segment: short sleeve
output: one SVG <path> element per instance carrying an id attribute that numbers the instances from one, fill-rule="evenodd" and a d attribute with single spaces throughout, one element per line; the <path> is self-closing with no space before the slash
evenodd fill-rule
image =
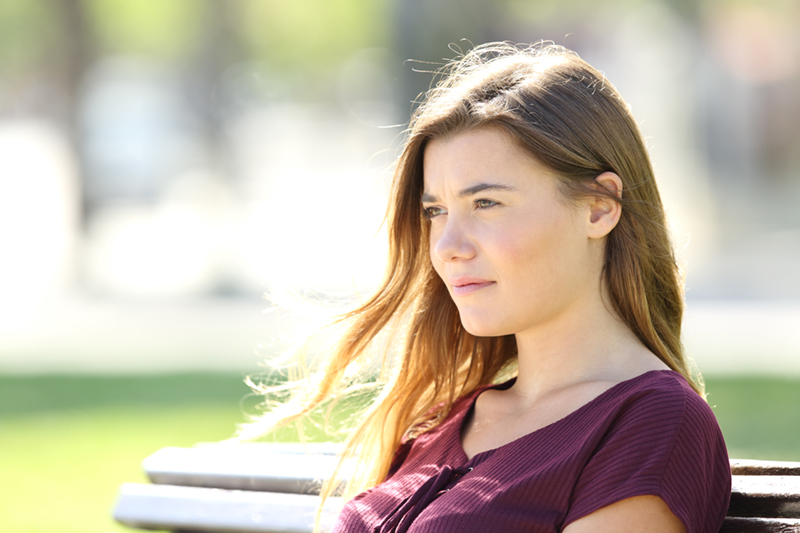
<path id="1" fill-rule="evenodd" d="M 731 487 L 730 465 L 724 440 L 711 408 L 679 377 L 677 387 L 643 391 L 628 398 L 577 479 L 565 525 L 606 506 L 634 496 L 653 495 L 660 497 L 683 523 L 688 533 L 717 533 L 727 512 Z"/>

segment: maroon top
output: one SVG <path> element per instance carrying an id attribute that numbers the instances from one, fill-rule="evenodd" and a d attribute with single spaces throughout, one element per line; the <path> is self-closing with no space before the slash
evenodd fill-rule
<path id="1" fill-rule="evenodd" d="M 467 458 L 461 444 L 461 430 L 465 416 L 484 387 L 457 401 L 446 420 L 438 427 L 401 446 L 387 480 L 347 502 L 334 527 L 333 533 L 457 533 L 496 531 L 554 533 L 570 523 L 605 506 L 636 495 L 655 495 L 664 500 L 690 533 L 717 533 L 729 507 L 731 473 L 725 443 L 711 408 L 695 393 L 681 375 L 672 371 L 652 371 L 616 385 L 562 419 L 500 447 Z M 495 388 L 509 388 L 512 381 Z"/>

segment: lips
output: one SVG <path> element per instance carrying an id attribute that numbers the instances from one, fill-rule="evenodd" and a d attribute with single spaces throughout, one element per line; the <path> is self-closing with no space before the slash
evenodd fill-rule
<path id="1" fill-rule="evenodd" d="M 495 284 L 495 282 L 479 278 L 467 277 L 461 277 L 449 280 L 453 291 L 453 296 L 465 296 L 476 292 L 484 288 Z"/>

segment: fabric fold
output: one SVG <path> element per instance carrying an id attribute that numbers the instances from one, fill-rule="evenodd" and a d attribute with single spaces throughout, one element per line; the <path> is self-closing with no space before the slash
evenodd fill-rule
<path id="1" fill-rule="evenodd" d="M 448 484 L 472 471 L 472 467 L 463 466 L 454 468 L 449 465 L 443 465 L 436 474 L 432 476 L 415 492 L 381 525 L 375 528 L 373 533 L 405 533 L 418 515 L 434 500 L 440 495 L 448 490 Z"/>

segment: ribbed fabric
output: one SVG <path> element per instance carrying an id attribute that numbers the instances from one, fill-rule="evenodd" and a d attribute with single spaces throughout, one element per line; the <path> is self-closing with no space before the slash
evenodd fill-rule
<path id="1" fill-rule="evenodd" d="M 712 410 L 677 372 L 655 370 L 616 385 L 560 420 L 501 447 L 478 454 L 468 461 L 461 445 L 460 435 L 465 416 L 484 387 L 457 402 L 446 421 L 438 427 L 401 447 L 388 480 L 358 496 L 345 506 L 334 528 L 333 533 L 474 533 L 492 531 L 553 533 L 581 517 L 623 499 L 641 495 L 658 495 L 683 522 L 688 533 L 718 533 L 727 510 L 731 486 L 731 474 L 725 444 Z M 497 388 L 509 388 L 510 382 Z"/>

